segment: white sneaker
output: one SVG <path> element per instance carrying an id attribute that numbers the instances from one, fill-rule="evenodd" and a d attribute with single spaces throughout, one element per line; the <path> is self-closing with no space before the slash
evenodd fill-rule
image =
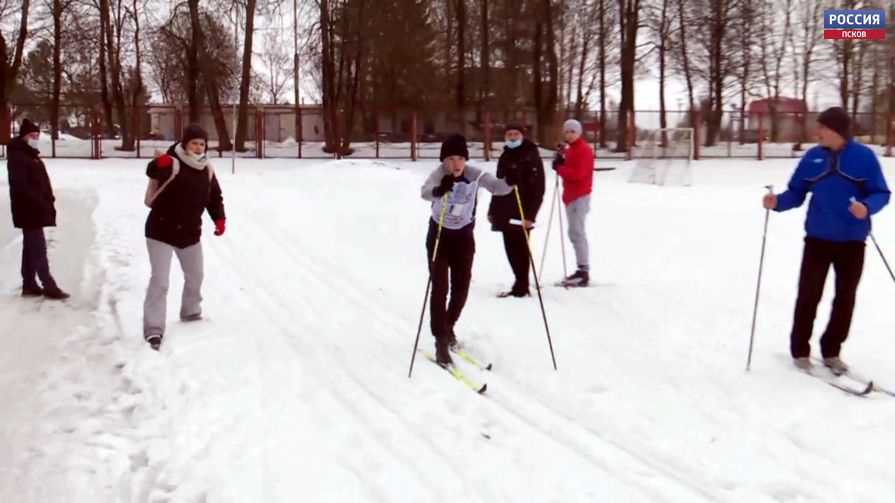
<path id="1" fill-rule="evenodd" d="M 799 358 L 794 358 L 793 362 L 796 367 L 801 370 L 805 371 L 809 371 L 814 367 L 809 357 L 801 357 Z"/>
<path id="2" fill-rule="evenodd" d="M 824 358 L 823 361 L 825 367 L 829 368 L 832 373 L 838 376 L 842 375 L 848 372 L 848 366 L 838 357 L 833 357 L 831 358 Z"/>

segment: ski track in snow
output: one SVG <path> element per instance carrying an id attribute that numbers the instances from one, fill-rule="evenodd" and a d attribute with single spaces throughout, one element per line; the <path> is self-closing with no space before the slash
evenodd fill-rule
<path id="1" fill-rule="evenodd" d="M 226 236 L 205 235 L 205 320 L 187 325 L 176 320 L 182 276 L 173 261 L 168 332 L 159 354 L 141 340 L 142 301 L 149 272 L 145 253 L 141 161 L 50 161 L 61 225 L 50 231 L 52 267 L 61 285 L 75 295 L 63 305 L 17 298 L 20 233 L 0 229 L 0 330 L 11 343 L 0 356 L 0 399 L 12 408 L 0 418 L 0 501 L 456 501 L 892 501 L 895 488 L 887 471 L 895 444 L 888 432 L 895 415 L 895 400 L 875 394 L 863 399 L 846 396 L 788 368 L 787 341 L 800 249 L 802 211 L 773 217 L 752 374 L 743 373 L 762 217 L 757 202 L 767 181 L 784 184 L 793 161 L 715 161 L 698 163 L 694 188 L 661 188 L 624 183 L 632 163 L 598 177 L 589 227 L 596 286 L 581 290 L 541 287 L 560 371 L 553 373 L 537 299 L 494 299 L 510 276 L 498 234 L 491 233 L 484 218 L 489 196 L 480 194 L 476 259 L 470 300 L 458 327 L 461 340 L 494 363 L 494 372 L 469 371 L 490 384 L 486 396 L 476 396 L 426 359 L 417 359 L 412 380 L 406 376 L 426 273 L 424 243 L 427 208 L 417 192 L 432 163 L 365 161 L 240 161 L 236 177 L 219 169 L 229 216 Z M 893 286 L 870 246 L 848 357 L 860 372 L 892 383 L 887 336 L 895 322 L 872 313 L 888 313 Z M 884 212 L 873 222 L 882 246 L 895 252 L 895 218 Z M 550 285 L 562 272 L 555 227 L 542 282 Z M 553 187 L 551 179 L 533 242 L 538 266 Z M 829 286 L 817 318 L 819 327 L 826 322 Z M 431 347 L 427 316 L 420 345 Z"/>

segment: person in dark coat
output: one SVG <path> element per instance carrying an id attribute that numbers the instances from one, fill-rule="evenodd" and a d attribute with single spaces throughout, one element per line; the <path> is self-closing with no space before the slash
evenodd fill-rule
<path id="1" fill-rule="evenodd" d="M 39 128 L 28 119 L 24 119 L 21 125 L 19 135 L 10 142 L 8 159 L 7 163 L 12 217 L 14 226 L 21 229 L 23 233 L 23 247 L 21 272 L 23 277 L 22 296 L 29 297 L 43 297 L 55 300 L 64 300 L 70 296 L 60 289 L 50 272 L 44 227 L 56 227 L 55 197 L 46 168 L 39 155 L 38 144 L 40 133 Z M 42 287 L 38 285 L 36 278 L 40 280 Z"/>
<path id="2" fill-rule="evenodd" d="M 145 203 L 152 208 L 146 222 L 145 231 L 152 273 L 144 304 L 144 337 L 154 350 L 159 348 L 166 329 L 166 304 L 172 255 L 177 256 L 184 274 L 184 285 L 180 313 L 181 320 L 186 322 L 202 320 L 201 290 L 204 274 L 203 256 L 201 242 L 202 216 L 207 211 L 215 225 L 215 236 L 224 234 L 226 219 L 220 185 L 206 154 L 208 135 L 199 125 L 190 125 L 185 130 L 181 140 L 148 164 L 146 173 L 150 180 Z"/>
<path id="3" fill-rule="evenodd" d="M 508 123 L 505 129 L 505 146 L 498 162 L 497 176 L 504 179 L 507 173 L 513 172 L 512 177 L 518 180 L 519 200 L 514 192 L 503 196 L 493 196 L 489 207 L 488 218 L 492 225 L 492 230 L 502 233 L 506 254 L 515 278 L 515 282 L 510 290 L 499 294 L 500 297 L 522 297 L 530 295 L 529 287 L 530 265 L 530 250 L 523 225 L 529 232 L 533 227 L 545 193 L 545 173 L 539 150 L 536 144 L 524 137 L 524 127 L 518 123 Z M 519 204 L 520 200 L 524 215 L 520 215 Z"/>
<path id="4" fill-rule="evenodd" d="M 831 265 L 835 273 L 835 296 L 829 322 L 820 342 L 823 364 L 838 376 L 849 370 L 840 357 L 841 348 L 848 336 L 856 300 L 856 293 L 864 266 L 865 242 L 871 231 L 871 216 L 881 211 L 889 202 L 891 193 L 875 153 L 852 138 L 850 117 L 844 109 L 834 106 L 819 115 L 817 135 L 820 143 L 805 153 L 791 178 L 786 191 L 778 195 L 768 194 L 763 197 L 763 207 L 780 213 L 800 207 L 811 193 L 805 228 L 806 234 L 791 335 L 790 350 L 795 366 L 803 370 L 811 370 L 810 344 L 817 310 Z"/>

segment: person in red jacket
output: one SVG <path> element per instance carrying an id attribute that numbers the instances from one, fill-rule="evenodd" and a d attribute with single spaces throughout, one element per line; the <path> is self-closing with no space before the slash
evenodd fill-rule
<path id="1" fill-rule="evenodd" d="M 589 250 L 585 224 L 587 215 L 590 209 L 590 203 L 593 181 L 594 152 L 582 137 L 582 126 L 579 121 L 571 119 L 564 122 L 563 129 L 566 145 L 557 152 L 552 167 L 563 180 L 563 192 L 562 199 L 566 207 L 568 218 L 568 235 L 574 247 L 577 263 L 577 271 L 562 282 L 563 287 L 587 287 L 589 280 Z"/>

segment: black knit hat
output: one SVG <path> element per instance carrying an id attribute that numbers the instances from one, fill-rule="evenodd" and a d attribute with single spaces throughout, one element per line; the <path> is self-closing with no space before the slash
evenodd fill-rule
<path id="1" fill-rule="evenodd" d="M 40 131 L 37 125 L 36 125 L 29 119 L 25 118 L 22 122 L 20 127 L 19 136 L 22 137 L 32 133 L 39 133 Z"/>
<path id="2" fill-rule="evenodd" d="M 195 139 L 203 139 L 207 144 L 208 140 L 208 134 L 200 125 L 196 124 L 189 124 L 185 129 L 181 141 L 182 145 L 186 146 L 189 142 Z"/>
<path id="3" fill-rule="evenodd" d="M 469 158 L 469 153 L 465 137 L 460 134 L 453 134 L 446 139 L 442 144 L 440 154 L 440 161 L 444 161 L 447 156 L 458 155 L 463 156 L 467 161 Z"/>
<path id="4" fill-rule="evenodd" d="M 515 130 L 520 132 L 525 135 L 526 128 L 521 122 L 512 121 L 507 123 L 504 129 L 505 134 L 507 131 Z"/>
<path id="5" fill-rule="evenodd" d="M 832 130 L 847 140 L 852 138 L 851 125 L 851 120 L 847 112 L 842 107 L 833 107 L 826 110 L 819 115 L 817 122 L 826 127 Z"/>

